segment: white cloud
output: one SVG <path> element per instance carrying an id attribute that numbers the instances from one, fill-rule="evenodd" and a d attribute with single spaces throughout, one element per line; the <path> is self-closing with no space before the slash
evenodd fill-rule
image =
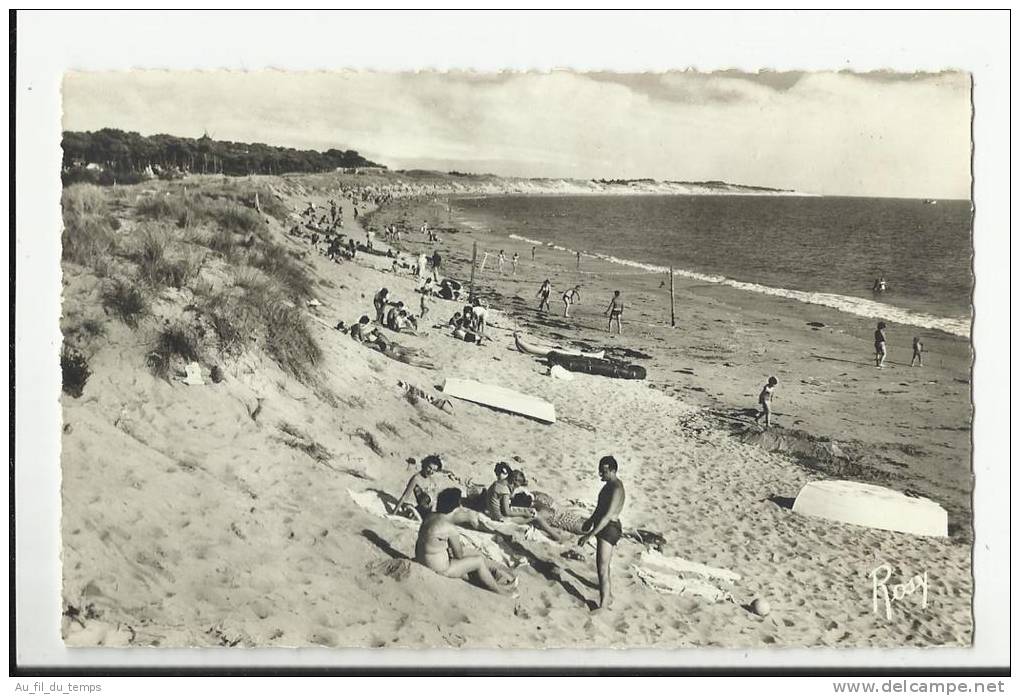
<path id="1" fill-rule="evenodd" d="M 598 79 L 566 71 L 506 75 L 339 73 L 264 73 L 72 73 L 65 82 L 65 128 L 79 130 L 109 127 L 197 136 L 207 129 L 215 137 L 313 148 L 346 147 L 395 164 L 419 160 L 474 162 L 503 163 L 502 170 L 539 176 L 650 177 L 665 179 L 716 179 L 834 194 L 966 197 L 969 190 L 969 82 L 964 74 L 946 74 L 919 79 L 834 73 L 806 73 L 777 90 L 759 79 L 741 79 L 732 74 L 677 73 Z"/>

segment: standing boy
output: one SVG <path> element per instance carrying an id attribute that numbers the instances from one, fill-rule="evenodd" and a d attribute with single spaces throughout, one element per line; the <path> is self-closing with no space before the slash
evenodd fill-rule
<path id="1" fill-rule="evenodd" d="M 763 415 L 765 419 L 764 428 L 769 428 L 771 424 L 771 403 L 773 396 L 774 390 L 778 382 L 776 377 L 770 376 L 766 384 L 762 389 L 759 395 L 758 402 L 762 409 L 760 413 L 757 413 L 754 420 L 757 423 Z"/>
<path id="2" fill-rule="evenodd" d="M 620 295 L 620 291 L 616 290 L 612 299 L 605 313 L 609 316 L 609 323 L 608 328 L 610 335 L 612 332 L 612 325 L 614 320 L 617 322 L 618 334 L 622 334 L 622 316 L 624 309 L 624 303 Z"/>

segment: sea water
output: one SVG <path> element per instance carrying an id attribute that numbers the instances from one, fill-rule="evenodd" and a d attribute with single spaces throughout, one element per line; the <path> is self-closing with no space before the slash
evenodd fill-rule
<path id="1" fill-rule="evenodd" d="M 856 315 L 881 319 L 970 336 L 972 282 L 972 209 L 969 201 L 836 197 L 769 196 L 516 196 L 461 199 L 452 203 L 460 218 L 469 224 L 522 241 L 609 260 L 637 271 L 666 272 L 671 265 L 678 275 L 830 307 Z M 871 291 L 877 277 L 886 278 L 888 291 L 878 295 Z"/>

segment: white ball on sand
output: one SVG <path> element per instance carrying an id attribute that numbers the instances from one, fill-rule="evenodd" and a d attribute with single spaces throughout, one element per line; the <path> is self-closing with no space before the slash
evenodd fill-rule
<path id="1" fill-rule="evenodd" d="M 771 610 L 769 603 L 764 598 L 755 598 L 749 605 L 750 610 L 755 614 L 763 617 L 768 615 Z"/>

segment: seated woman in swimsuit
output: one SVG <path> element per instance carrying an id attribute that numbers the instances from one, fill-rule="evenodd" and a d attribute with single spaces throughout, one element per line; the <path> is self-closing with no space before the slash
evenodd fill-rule
<path id="1" fill-rule="evenodd" d="M 440 456 L 432 454 L 422 459 L 420 472 L 410 478 L 403 493 L 394 506 L 390 514 L 400 514 L 407 512 L 412 517 L 420 521 L 429 513 L 434 511 L 437 485 L 434 475 L 442 469 L 443 465 Z M 412 494 L 415 500 L 414 507 L 409 502 Z"/>
<path id="2" fill-rule="evenodd" d="M 514 490 L 527 486 L 527 481 L 524 472 L 519 470 L 512 470 L 506 462 L 501 462 L 496 465 L 495 472 L 498 479 L 486 490 L 486 501 L 485 510 L 487 515 L 494 520 L 534 526 L 556 541 L 561 541 L 560 535 L 543 519 L 533 507 L 514 507 L 511 503 Z"/>
<path id="3" fill-rule="evenodd" d="M 460 507 L 461 491 L 457 487 L 441 490 L 437 497 L 435 512 L 427 516 L 419 529 L 415 550 L 416 560 L 437 573 L 446 577 L 465 578 L 473 573 L 484 588 L 500 594 L 512 594 L 517 585 L 517 579 L 509 569 L 481 556 L 470 556 L 466 554 L 460 540 L 460 534 L 453 521 Z"/>

